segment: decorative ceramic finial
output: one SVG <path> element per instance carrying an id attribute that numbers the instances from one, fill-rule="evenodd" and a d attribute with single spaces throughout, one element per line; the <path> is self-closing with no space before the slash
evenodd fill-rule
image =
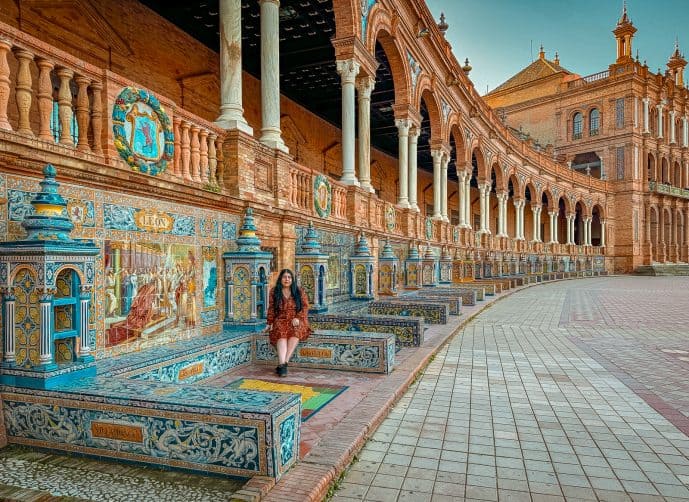
<path id="1" fill-rule="evenodd" d="M 319 254 L 321 245 L 320 243 L 318 234 L 315 229 L 312 222 L 310 222 L 302 246 L 302 253 L 307 254 Z"/>
<path id="2" fill-rule="evenodd" d="M 260 251 L 261 240 L 257 237 L 252 208 L 248 207 L 245 211 L 243 224 L 239 231 L 239 235 L 236 241 L 239 251 L 247 252 L 256 251 Z"/>
<path id="3" fill-rule="evenodd" d="M 418 259 L 419 257 L 419 252 L 417 246 L 417 245 L 412 242 L 411 244 L 410 242 L 410 246 L 408 254 L 408 259 Z"/>
<path id="4" fill-rule="evenodd" d="M 463 71 L 468 75 L 472 69 L 472 67 L 469 62 L 469 59 L 467 58 L 466 57 L 464 66 L 462 68 Z"/>
<path id="5" fill-rule="evenodd" d="M 387 237 L 382 251 L 382 258 L 392 259 L 396 258 L 395 257 L 392 247 L 388 238 Z"/>
<path id="6" fill-rule="evenodd" d="M 360 236 L 357 247 L 355 251 L 355 256 L 371 256 L 367 240 L 363 232 Z"/>
<path id="7" fill-rule="evenodd" d="M 73 242 L 69 235 L 74 227 L 67 210 L 67 203 L 58 191 L 59 183 L 55 182 L 56 170 L 51 164 L 47 164 L 43 170 L 44 178 L 39 184 L 41 191 L 36 194 L 32 200 L 33 214 L 26 217 L 22 223 L 22 227 L 28 232 L 25 240 L 39 240 Z"/>

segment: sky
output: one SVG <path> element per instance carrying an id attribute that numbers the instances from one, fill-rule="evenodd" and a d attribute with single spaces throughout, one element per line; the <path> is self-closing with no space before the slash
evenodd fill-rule
<path id="1" fill-rule="evenodd" d="M 469 75 L 480 95 L 486 94 L 486 87 L 492 90 L 532 62 L 538 55 L 540 44 L 544 47 L 547 59 L 554 60 L 554 53 L 558 50 L 561 67 L 583 76 L 606 70 L 616 59 L 615 37 L 612 33 L 622 12 L 622 0 L 424 0 L 437 21 L 443 11 L 449 26 L 446 36 L 458 61 L 462 64 L 467 56 L 473 69 Z M 678 38 L 681 52 L 689 58 L 689 0 L 627 0 L 627 14 L 637 30 L 632 43 L 634 56 L 638 49 L 641 62 L 646 61 L 653 72 L 660 68 L 665 71 L 667 61 L 674 49 L 675 39 Z M 689 76 L 689 68 L 685 73 L 685 81 Z"/>

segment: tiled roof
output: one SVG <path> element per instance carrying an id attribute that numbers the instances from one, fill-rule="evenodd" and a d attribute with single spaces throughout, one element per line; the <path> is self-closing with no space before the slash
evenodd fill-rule
<path id="1" fill-rule="evenodd" d="M 535 81 L 545 77 L 561 73 L 565 76 L 572 75 L 571 72 L 557 64 L 544 58 L 539 58 L 502 84 L 490 92 L 489 94 L 515 87 Z"/>

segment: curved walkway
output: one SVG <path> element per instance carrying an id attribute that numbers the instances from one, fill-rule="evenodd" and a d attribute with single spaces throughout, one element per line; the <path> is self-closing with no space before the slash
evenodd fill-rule
<path id="1" fill-rule="evenodd" d="M 360 453 L 335 493 L 335 501 L 453 500 L 689 500 L 689 278 L 613 277 L 559 282 L 517 292 L 476 317 L 438 353 L 425 372 L 398 403 Z"/>

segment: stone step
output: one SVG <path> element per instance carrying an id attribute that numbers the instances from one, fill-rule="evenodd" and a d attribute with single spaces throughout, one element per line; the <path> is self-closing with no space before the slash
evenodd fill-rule
<path id="1" fill-rule="evenodd" d="M 673 264 L 663 263 L 661 264 L 655 264 L 637 267 L 634 272 L 635 275 L 650 276 L 689 276 L 689 264 Z"/>

